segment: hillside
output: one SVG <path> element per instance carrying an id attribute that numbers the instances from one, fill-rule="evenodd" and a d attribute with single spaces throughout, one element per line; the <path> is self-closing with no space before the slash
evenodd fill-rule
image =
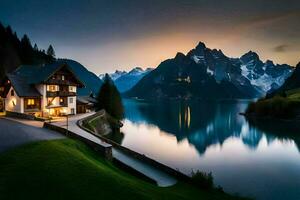
<path id="1" fill-rule="evenodd" d="M 138 200 L 155 199 L 190 200 L 199 198 L 204 199 L 242 199 L 214 190 L 207 191 L 183 182 L 180 182 L 171 187 L 163 188 L 147 182 L 143 180 L 125 172 L 112 163 L 105 160 L 81 142 L 68 139 L 61 140 L 38 142 L 20 147 L 0 155 L 0 185 L 1 199 L 99 199 L 105 199 L 109 200 L 116 199 L 134 199 Z"/>
<path id="2" fill-rule="evenodd" d="M 44 64 L 49 63 L 55 60 L 51 55 L 47 55 L 44 50 L 38 48 L 36 44 L 33 47 L 29 38 L 26 34 L 20 39 L 18 38 L 17 33 L 12 30 L 10 26 L 5 27 L 0 23 L 0 71 L 1 69 L 0 78 L 2 78 L 6 72 L 7 73 L 11 72 L 21 65 L 31 65 Z"/>

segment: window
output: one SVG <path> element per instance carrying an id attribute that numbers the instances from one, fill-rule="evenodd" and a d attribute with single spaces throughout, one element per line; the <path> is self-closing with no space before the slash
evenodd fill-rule
<path id="1" fill-rule="evenodd" d="M 63 74 L 61 77 L 62 80 L 65 80 L 65 76 Z"/>
<path id="2" fill-rule="evenodd" d="M 73 102 L 73 97 L 70 97 L 69 99 L 69 103 L 72 104 Z"/>
<path id="3" fill-rule="evenodd" d="M 27 101 L 27 105 L 30 106 L 35 105 L 35 100 L 33 99 L 28 99 Z"/>
<path id="4" fill-rule="evenodd" d="M 4 87 L 0 87 L 0 92 L 2 92 L 6 89 Z"/>
<path id="5" fill-rule="evenodd" d="M 12 88 L 11 92 L 11 96 L 14 96 L 14 90 Z"/>
<path id="6" fill-rule="evenodd" d="M 56 85 L 48 85 L 47 87 L 47 91 L 53 92 L 58 91 L 58 86 Z"/>
<path id="7" fill-rule="evenodd" d="M 76 87 L 74 86 L 69 86 L 69 92 L 76 92 Z"/>

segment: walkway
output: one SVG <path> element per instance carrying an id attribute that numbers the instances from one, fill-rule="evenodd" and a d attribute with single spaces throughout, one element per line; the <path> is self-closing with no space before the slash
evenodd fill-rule
<path id="1" fill-rule="evenodd" d="M 0 152 L 2 152 L 23 144 L 35 141 L 46 140 L 65 138 L 62 135 L 54 131 L 49 130 L 42 128 L 43 123 L 42 122 L 32 121 L 30 120 L 12 119 L 0 117 Z"/>
<path id="2" fill-rule="evenodd" d="M 135 169 L 141 173 L 152 179 L 156 181 L 159 186 L 164 187 L 170 186 L 176 184 L 177 180 L 171 176 L 152 166 L 145 163 L 139 160 L 129 156 L 120 151 L 113 147 L 113 157 L 124 163 L 129 166 Z M 78 120 L 89 116 L 95 114 L 93 113 L 88 113 L 86 114 L 82 114 L 70 117 L 69 116 L 68 125 L 68 129 L 73 132 L 92 141 L 103 145 L 107 145 L 107 144 L 97 137 L 82 129 L 77 126 L 77 122 Z M 53 124 L 61 127 L 66 128 L 67 121 L 66 118 L 59 121 L 53 122 Z"/>

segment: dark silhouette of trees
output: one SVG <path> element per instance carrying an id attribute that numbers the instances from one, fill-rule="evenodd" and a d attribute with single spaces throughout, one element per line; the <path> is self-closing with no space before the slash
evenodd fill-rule
<path id="1" fill-rule="evenodd" d="M 114 83 L 111 79 L 108 74 L 106 74 L 104 80 L 103 85 L 102 85 L 98 94 L 97 99 L 96 110 L 98 111 L 102 109 L 105 109 L 107 113 L 108 113 L 114 118 L 119 120 L 123 119 L 124 115 L 124 108 L 122 102 L 121 96 Z"/>
<path id="2" fill-rule="evenodd" d="M 53 45 L 50 45 L 47 50 L 47 55 L 52 57 L 55 58 L 55 52 L 53 47 L 51 46 Z"/>
<path id="3" fill-rule="evenodd" d="M 18 37 L 16 32 L 14 32 L 10 26 L 5 27 L 0 21 L 0 67 L 2 71 L 0 71 L 0 76 L 2 72 L 7 73 L 14 71 L 18 67 L 23 64 L 33 65 L 40 64 L 44 64 L 52 62 L 55 58 L 47 55 L 44 50 L 39 50 L 36 44 L 33 48 L 29 38 L 26 34 L 20 40 Z"/>
<path id="4" fill-rule="evenodd" d="M 35 42 L 34 46 L 33 50 L 34 48 L 34 51 L 39 51 L 37 44 Z"/>

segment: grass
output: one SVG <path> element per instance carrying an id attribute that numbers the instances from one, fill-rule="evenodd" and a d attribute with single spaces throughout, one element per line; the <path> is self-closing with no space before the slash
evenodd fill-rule
<path id="1" fill-rule="evenodd" d="M 297 89 L 297 91 L 292 91 L 288 92 L 287 91 L 285 96 L 275 96 L 271 98 L 265 98 L 261 99 L 256 102 L 249 104 L 249 105 L 246 111 L 246 114 L 254 114 L 257 116 L 269 117 L 283 119 L 292 119 L 298 116 L 300 113 L 299 114 L 300 108 L 300 93 Z"/>
<path id="2" fill-rule="evenodd" d="M 201 190 L 193 186 L 186 183 L 180 182 L 174 186 L 165 188 L 161 188 L 137 178 L 123 171 L 116 167 L 111 163 L 101 158 L 92 150 L 82 143 L 74 140 L 66 139 L 60 140 L 38 142 L 19 147 L 15 149 L 0 155 L 0 199 L 84 199 L 103 199 L 107 200 L 114 199 L 135 199 L 139 200 L 150 199 L 178 199 L 182 200 L 195 199 L 239 199 L 215 190 L 209 191 Z"/>

